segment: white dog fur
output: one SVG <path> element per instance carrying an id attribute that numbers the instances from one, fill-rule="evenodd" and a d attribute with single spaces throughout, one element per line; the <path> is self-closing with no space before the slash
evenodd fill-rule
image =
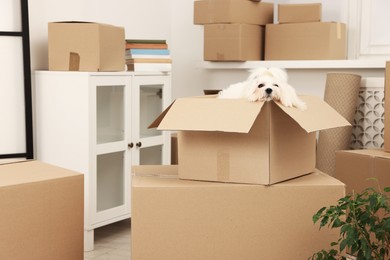
<path id="1" fill-rule="evenodd" d="M 245 81 L 234 84 L 219 92 L 218 98 L 222 98 L 226 99 L 233 98 L 245 98 L 252 102 L 259 101 L 268 101 L 272 100 L 279 101 L 283 105 L 287 107 L 295 107 L 301 110 L 306 110 L 306 104 L 298 97 L 294 88 L 288 84 L 288 78 L 285 70 L 278 68 L 266 68 L 262 67 L 252 71 L 247 80 Z"/>

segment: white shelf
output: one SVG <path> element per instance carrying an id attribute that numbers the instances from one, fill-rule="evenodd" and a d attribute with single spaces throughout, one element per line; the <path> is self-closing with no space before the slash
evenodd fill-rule
<path id="1" fill-rule="evenodd" d="M 287 61 L 255 61 L 233 62 L 217 62 L 203 61 L 198 63 L 197 66 L 198 68 L 209 69 L 254 69 L 260 67 L 277 67 L 289 69 L 384 69 L 386 61 L 384 60 L 291 60 Z"/>

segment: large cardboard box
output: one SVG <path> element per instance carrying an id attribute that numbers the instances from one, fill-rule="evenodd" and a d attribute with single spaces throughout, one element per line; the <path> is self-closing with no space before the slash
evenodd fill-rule
<path id="1" fill-rule="evenodd" d="M 308 4 L 278 4 L 278 19 L 279 23 L 294 23 L 315 22 L 320 22 L 322 15 L 322 7 L 321 3 L 312 3 Z"/>
<path id="2" fill-rule="evenodd" d="M 105 24 L 82 22 L 53 22 L 48 24 L 48 46 L 49 70 L 70 71 L 123 71 L 125 68 L 125 41 L 124 28 Z"/>
<path id="3" fill-rule="evenodd" d="M 270 24 L 266 25 L 265 49 L 265 60 L 331 60 L 346 59 L 347 54 L 346 45 L 346 25 L 342 23 L 330 22 L 314 22 L 312 23 L 300 23 L 278 24 Z"/>
<path id="4" fill-rule="evenodd" d="M 258 60 L 263 60 L 264 56 L 264 35 L 265 31 L 264 26 L 244 24 L 208 24 L 204 26 L 204 60 L 209 61 L 235 61 Z"/>
<path id="5" fill-rule="evenodd" d="M 318 171 L 312 174 L 271 186 L 240 184 L 229 184 L 180 180 L 169 176 L 177 169 L 170 166 L 139 166 L 134 169 L 135 174 L 144 174 L 150 176 L 134 176 L 132 182 L 132 258 L 146 260 L 203 260 L 207 259 L 220 260 L 235 260 L 239 259 L 252 260 L 266 259 L 279 260 L 299 260 L 306 259 L 319 250 L 329 248 L 330 242 L 338 240 L 339 230 L 324 228 L 319 231 L 319 225 L 313 225 L 312 216 L 322 207 L 336 204 L 338 199 L 344 196 L 344 183 Z M 163 172 L 164 177 L 158 175 Z"/>
<path id="6" fill-rule="evenodd" d="M 50 260 L 54 259 L 63 260 L 75 259 L 83 260 L 84 210 L 84 183 L 82 174 L 60 168 L 37 161 L 22 162 L 0 165 L 0 259 L 28 260 Z"/>
<path id="7" fill-rule="evenodd" d="M 202 96 L 204 97 L 179 98 L 151 125 L 161 130 L 178 130 L 179 168 L 179 178 L 187 179 L 226 182 L 264 184 L 272 184 L 313 172 L 315 168 L 316 131 L 331 128 L 351 125 L 342 117 L 332 108 L 318 97 L 310 96 L 300 97 L 306 102 L 308 109 L 304 111 L 294 108 L 285 107 L 278 102 L 250 102 L 245 99 L 218 99 L 213 96 Z"/>
<path id="8" fill-rule="evenodd" d="M 390 152 L 390 61 L 386 61 L 385 78 L 385 102 L 384 125 L 384 149 L 386 152 Z"/>
<path id="9" fill-rule="evenodd" d="M 273 3 L 265 3 L 252 1 L 234 0 L 201 0 L 199 1 L 194 1 L 194 24 L 202 24 L 225 23 L 239 23 L 263 25 L 273 22 Z"/>
<path id="10" fill-rule="evenodd" d="M 385 151 L 378 149 L 367 149 L 363 150 L 345 150 L 336 152 L 336 168 L 334 177 L 345 183 L 347 193 L 351 193 L 352 191 L 359 192 L 369 187 L 378 187 L 378 182 L 382 189 L 386 187 L 390 187 L 390 153 L 386 153 Z M 372 180 L 366 180 L 374 177 L 379 182 Z"/>

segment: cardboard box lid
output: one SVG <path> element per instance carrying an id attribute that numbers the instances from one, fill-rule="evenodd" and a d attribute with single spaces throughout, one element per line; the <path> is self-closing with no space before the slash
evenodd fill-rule
<path id="1" fill-rule="evenodd" d="M 162 130 L 197 131 L 216 131 L 242 133 L 248 133 L 253 125 L 265 102 L 250 102 L 245 99 L 225 99 L 209 98 L 193 97 L 191 98 L 184 98 L 178 99 L 166 110 L 161 115 L 151 126 L 157 126 L 157 129 Z M 349 122 L 335 111 L 332 107 L 318 97 L 312 96 L 301 96 L 308 108 L 304 111 L 294 108 L 285 107 L 278 102 L 275 102 L 279 107 L 303 128 L 308 133 L 320 130 L 344 126 L 350 126 Z"/>

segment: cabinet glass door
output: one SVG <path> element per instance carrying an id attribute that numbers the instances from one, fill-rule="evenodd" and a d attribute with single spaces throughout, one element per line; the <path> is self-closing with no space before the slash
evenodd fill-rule
<path id="1" fill-rule="evenodd" d="M 157 130 L 154 128 L 148 128 L 151 123 L 161 114 L 162 110 L 162 105 L 163 85 L 141 85 L 140 88 L 139 102 L 140 106 L 140 137 L 142 138 L 154 136 L 161 135 L 161 131 Z"/>
<path id="2" fill-rule="evenodd" d="M 125 131 L 127 124 L 126 120 L 128 111 L 126 102 L 127 96 L 127 91 L 129 91 L 130 81 L 129 77 L 125 76 L 96 76 L 91 79 L 92 98 L 95 103 L 91 106 L 96 108 L 91 116 L 95 120 L 90 124 L 96 126 L 96 135 L 91 138 L 95 143 L 95 156 L 92 160 L 93 167 L 96 167 L 94 176 L 91 176 L 91 188 L 90 193 L 92 198 L 96 198 L 96 203 L 92 205 L 94 216 L 94 225 L 99 227 L 102 223 L 106 223 L 121 219 L 130 214 L 130 172 L 126 157 L 128 156 L 127 151 L 127 135 Z"/>
<path id="3" fill-rule="evenodd" d="M 124 86 L 97 86 L 96 93 L 96 107 L 97 141 L 98 144 L 110 142 L 120 141 L 124 140 L 124 97 L 125 95 Z"/>
<path id="4" fill-rule="evenodd" d="M 167 144 L 166 133 L 163 132 L 154 128 L 149 128 L 150 124 L 156 119 L 171 102 L 171 97 L 168 89 L 169 87 L 169 76 L 147 75 L 149 76 L 135 76 L 132 87 L 132 141 L 134 144 L 134 148 L 132 152 L 132 159 L 134 164 L 166 164 L 168 160 L 164 159 L 165 155 L 167 154 L 166 150 L 170 149 Z"/>
<path id="5" fill-rule="evenodd" d="M 155 145 L 157 146 L 145 147 L 141 149 L 140 150 L 140 160 L 139 164 L 142 165 L 159 165 L 163 164 L 162 160 L 163 156 L 163 145 Z"/>
<path id="6" fill-rule="evenodd" d="M 100 155 L 97 156 L 97 176 L 96 180 L 97 184 L 97 188 L 96 192 L 97 196 L 97 212 L 98 212 L 124 205 L 125 191 L 124 182 L 125 184 L 124 171 L 125 164 L 124 159 L 124 152 L 115 152 L 117 153 L 112 153 Z"/>

